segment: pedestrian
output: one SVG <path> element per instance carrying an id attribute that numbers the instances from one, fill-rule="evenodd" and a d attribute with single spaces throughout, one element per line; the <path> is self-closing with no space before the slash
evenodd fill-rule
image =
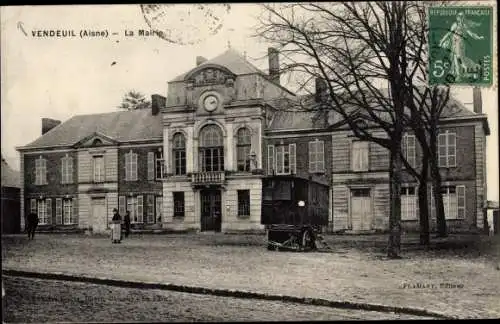
<path id="1" fill-rule="evenodd" d="M 114 207 L 113 212 L 112 222 L 111 229 L 112 243 L 121 243 L 121 217 L 118 212 L 119 211 L 115 208 Z"/>
<path id="2" fill-rule="evenodd" d="M 130 213 L 127 209 L 124 219 L 125 231 L 125 237 L 127 238 L 129 236 L 130 232 L 130 224 L 131 222 L 130 217 Z"/>
<path id="3" fill-rule="evenodd" d="M 39 221 L 37 214 L 33 212 L 32 212 L 28 214 L 27 221 L 27 226 L 28 238 L 30 239 L 34 239 L 34 237 L 35 231 Z"/>

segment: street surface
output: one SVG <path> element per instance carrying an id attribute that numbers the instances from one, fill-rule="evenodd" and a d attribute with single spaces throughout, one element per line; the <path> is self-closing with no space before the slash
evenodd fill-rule
<path id="1" fill-rule="evenodd" d="M 150 322 L 184 322 L 207 321 L 211 322 L 248 321 L 291 321 L 383 319 L 419 319 L 423 317 L 366 311 L 339 309 L 290 303 L 193 294 L 169 291 L 125 288 L 92 284 L 5 276 L 4 281 L 6 289 L 6 322 L 133 322 L 137 321 Z"/>
<path id="2" fill-rule="evenodd" d="M 29 242 L 24 235 L 2 236 L 2 268 L 7 269 L 58 273 L 143 282 L 163 283 L 210 288 L 250 291 L 260 293 L 301 297 L 322 298 L 327 300 L 404 307 L 424 310 L 457 318 L 500 318 L 500 272 L 497 268 L 498 263 L 498 245 L 492 245 L 487 241 L 476 243 L 450 237 L 441 245 L 433 246 L 430 251 L 422 251 L 413 245 L 414 238 L 403 237 L 402 260 L 388 260 L 383 250 L 386 241 L 383 236 L 331 236 L 326 238 L 332 250 L 328 253 L 269 252 L 265 246 L 265 237 L 260 235 L 187 234 L 165 235 L 134 235 L 118 244 L 111 244 L 110 238 L 97 236 L 41 234 Z"/>

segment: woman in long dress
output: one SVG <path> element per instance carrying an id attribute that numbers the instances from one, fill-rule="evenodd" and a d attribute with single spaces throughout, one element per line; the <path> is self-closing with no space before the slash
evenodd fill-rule
<path id="1" fill-rule="evenodd" d="M 111 227 L 111 233 L 112 243 L 121 243 L 121 217 L 119 214 L 117 208 L 113 209 L 113 215 Z"/>
<path id="2" fill-rule="evenodd" d="M 463 12 L 459 12 L 456 20 L 452 25 L 450 29 L 443 37 L 440 42 L 439 46 L 447 50 L 449 49 L 451 62 L 450 71 L 455 77 L 455 81 L 459 81 L 463 77 L 464 77 L 472 71 L 473 75 L 480 67 L 479 64 L 466 56 L 465 49 L 465 39 L 467 35 L 476 40 L 484 39 L 484 36 L 480 36 L 470 30 L 473 27 L 479 26 L 481 24 L 468 20 L 466 20 Z"/>

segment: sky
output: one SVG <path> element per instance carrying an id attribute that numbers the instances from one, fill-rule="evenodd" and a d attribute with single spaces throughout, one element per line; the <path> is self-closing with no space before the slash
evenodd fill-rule
<path id="1" fill-rule="evenodd" d="M 207 29 L 195 29 L 200 26 L 208 26 L 213 20 L 206 20 L 200 11 L 193 10 L 191 16 L 186 16 L 182 7 L 170 7 L 165 11 L 166 15 L 159 18 L 159 25 L 173 31 L 173 37 L 180 34 L 185 42 L 197 38 L 198 42 L 194 44 L 171 43 L 157 36 L 146 37 L 137 35 L 139 29 L 149 30 L 148 15 L 144 16 L 139 5 L 79 5 L 57 6 L 18 6 L 1 7 L 1 140 L 2 154 L 13 168 L 19 169 L 19 155 L 15 148 L 30 143 L 41 135 L 41 119 L 45 117 L 65 121 L 74 115 L 111 112 L 116 111 L 124 94 L 131 89 L 138 90 L 146 95 L 167 93 L 167 82 L 195 66 L 196 56 L 203 56 L 210 59 L 225 51 L 229 46 L 246 55 L 248 60 L 261 69 L 267 71 L 267 59 L 263 57 L 267 52 L 268 45 L 252 37 L 260 10 L 258 4 L 232 4 L 229 12 L 220 9 L 216 12 L 222 20 L 222 26 L 214 35 L 210 35 Z M 483 110 L 488 116 L 491 135 L 487 138 L 488 200 L 499 200 L 498 185 L 498 90 L 483 89 Z M 39 30 L 73 30 L 78 36 L 73 38 L 33 37 L 31 33 Z M 107 30 L 109 38 L 79 38 L 80 30 Z M 464 103 L 472 102 L 472 90 L 459 88 L 452 91 Z"/>

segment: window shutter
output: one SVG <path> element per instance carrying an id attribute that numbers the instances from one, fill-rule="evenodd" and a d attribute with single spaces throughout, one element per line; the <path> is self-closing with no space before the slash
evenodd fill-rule
<path id="1" fill-rule="evenodd" d="M 431 219 L 436 217 L 435 205 L 434 198 L 434 189 L 432 185 L 430 185 L 430 195 L 431 215 Z"/>
<path id="2" fill-rule="evenodd" d="M 62 198 L 56 198 L 56 224 L 61 224 L 63 223 L 62 218 Z"/>
<path id="3" fill-rule="evenodd" d="M 71 223 L 74 224 L 78 224 L 78 218 L 79 220 L 78 213 L 78 199 L 79 198 L 75 197 L 73 198 L 72 199 L 72 208 Z"/>
<path id="4" fill-rule="evenodd" d="M 143 202 L 143 197 L 144 196 L 140 195 L 138 196 L 137 197 L 137 219 L 139 223 L 142 223 L 143 221 L 143 207 L 144 200 Z"/>
<path id="5" fill-rule="evenodd" d="M 308 145 L 309 155 L 308 153 L 309 161 L 309 171 L 311 172 L 315 172 L 316 170 L 316 162 L 315 155 L 316 157 L 315 150 L 316 142 L 309 142 Z"/>
<path id="6" fill-rule="evenodd" d="M 41 160 L 37 159 L 35 161 L 35 185 L 39 185 L 40 183 L 40 161 Z"/>
<path id="7" fill-rule="evenodd" d="M 148 180 L 154 180 L 155 176 L 155 153 L 153 152 L 148 152 L 147 159 L 147 168 Z"/>
<path id="8" fill-rule="evenodd" d="M 37 200 L 35 199 L 31 199 L 30 202 L 30 209 L 32 213 L 37 213 Z"/>
<path id="9" fill-rule="evenodd" d="M 318 145 L 317 148 L 318 149 L 317 154 L 317 171 L 320 172 L 325 171 L 324 151 L 324 141 L 320 141 L 316 144 Z"/>
<path id="10" fill-rule="evenodd" d="M 275 162 L 275 149 L 274 145 L 268 145 L 268 175 L 273 175 L 273 171 L 274 173 L 276 169 Z"/>
<path id="11" fill-rule="evenodd" d="M 47 184 L 48 183 L 47 176 L 47 163 L 46 159 L 42 159 L 42 163 L 43 167 L 42 169 L 43 171 L 42 176 L 43 184 Z"/>
<path id="12" fill-rule="evenodd" d="M 358 142 L 352 142 L 351 149 L 352 149 L 351 160 L 351 166 L 353 171 L 358 171 L 360 168 L 359 163 L 360 159 L 359 154 L 360 156 L 360 151 L 358 147 Z"/>
<path id="13" fill-rule="evenodd" d="M 413 135 L 410 135 L 406 136 L 406 138 L 407 142 L 406 153 L 407 162 L 413 167 L 414 167 L 416 163 L 415 148 L 415 136 Z"/>
<path id="14" fill-rule="evenodd" d="M 447 138 L 446 134 L 439 134 L 438 137 L 438 163 L 439 167 L 446 167 L 447 165 L 447 157 L 446 146 Z"/>
<path id="15" fill-rule="evenodd" d="M 126 207 L 126 196 L 119 196 L 119 201 L 118 208 L 120 216 L 123 217 L 125 215 Z"/>
<path id="16" fill-rule="evenodd" d="M 133 155 L 133 164 L 134 162 L 133 171 L 134 175 L 133 176 L 133 180 L 136 181 L 138 180 L 138 155 L 139 154 L 135 153 Z"/>
<path id="17" fill-rule="evenodd" d="M 161 219 L 162 211 L 162 196 L 157 196 L 156 199 L 156 212 L 155 210 L 156 216 L 156 220 L 159 221 L 164 221 Z"/>
<path id="18" fill-rule="evenodd" d="M 73 183 L 73 159 L 72 157 L 68 157 L 67 164 L 68 183 Z"/>
<path id="19" fill-rule="evenodd" d="M 416 219 L 420 220 L 419 200 L 419 196 L 418 192 L 419 186 L 416 186 L 415 189 L 415 195 L 414 199 L 415 203 L 415 215 Z"/>
<path id="20" fill-rule="evenodd" d="M 290 167 L 289 167 L 291 175 L 292 174 L 296 174 L 296 144 L 289 144 L 289 155 Z"/>
<path id="21" fill-rule="evenodd" d="M 465 187 L 464 185 L 460 185 L 458 186 L 457 187 L 457 218 L 460 219 L 465 219 L 466 211 L 466 196 Z"/>
<path id="22" fill-rule="evenodd" d="M 154 218 L 154 206 L 155 208 L 154 201 L 154 196 L 152 195 L 148 195 L 147 198 L 147 223 L 155 223 Z"/>
<path id="23" fill-rule="evenodd" d="M 456 134 L 454 133 L 448 133 L 448 145 L 447 149 L 448 161 L 448 166 L 451 167 L 455 167 L 456 165 Z"/>
<path id="24" fill-rule="evenodd" d="M 130 153 L 126 153 L 124 156 L 125 160 L 125 180 L 128 181 L 130 180 Z"/>
<path id="25" fill-rule="evenodd" d="M 52 222 L 52 200 L 51 198 L 47 198 L 46 201 L 46 208 L 47 220 L 47 224 L 51 224 Z"/>
<path id="26" fill-rule="evenodd" d="M 66 158 L 64 157 L 62 158 L 61 159 L 61 184 L 65 184 L 66 182 Z M 57 214 L 57 211 L 56 212 Z"/>

